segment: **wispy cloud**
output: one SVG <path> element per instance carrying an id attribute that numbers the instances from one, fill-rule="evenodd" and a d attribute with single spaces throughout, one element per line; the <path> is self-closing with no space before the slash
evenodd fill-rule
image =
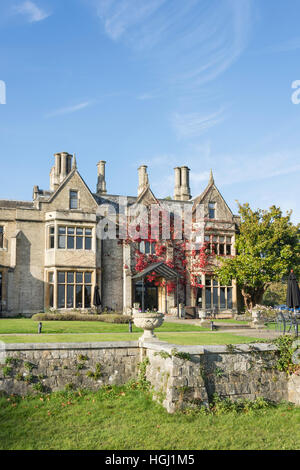
<path id="1" fill-rule="evenodd" d="M 96 2 L 97 12 L 103 23 L 106 34 L 113 40 L 117 40 L 126 33 L 129 29 L 134 27 L 144 21 L 152 15 L 166 0 L 150 0 L 146 1 L 142 0 L 100 0 Z"/>
<path id="2" fill-rule="evenodd" d="M 300 166 L 298 154 L 298 150 L 285 149 L 263 155 L 243 153 L 245 154 L 220 155 L 216 155 L 216 163 L 219 167 L 220 180 L 222 185 L 227 185 L 255 181 L 259 181 L 296 173 L 300 171 Z"/>
<path id="3" fill-rule="evenodd" d="M 50 16 L 50 13 L 37 6 L 37 4 L 29 0 L 27 0 L 13 7 L 13 12 L 16 14 L 21 14 L 27 17 L 27 20 L 32 23 L 41 21 L 45 19 L 49 16 Z"/>
<path id="4" fill-rule="evenodd" d="M 59 115 L 70 114 L 81 110 L 91 105 L 92 103 L 91 101 L 87 101 L 85 102 L 79 103 L 79 104 L 67 107 L 60 108 L 55 110 L 51 112 L 46 114 L 45 117 L 48 118 L 54 117 Z"/>
<path id="5" fill-rule="evenodd" d="M 173 114 L 171 121 L 176 133 L 179 138 L 186 138 L 197 137 L 203 134 L 207 130 L 223 121 L 225 117 L 223 107 L 219 110 L 208 114 L 198 113 L 196 112 L 184 114 L 176 113 Z"/>
<path id="6" fill-rule="evenodd" d="M 128 46 L 159 63 L 161 76 L 174 86 L 187 85 L 196 86 L 212 80 L 221 74 L 235 62 L 246 47 L 251 29 L 252 21 L 252 0 L 184 0 L 91 0 L 96 8 L 105 33 L 114 41 L 122 41 Z"/>

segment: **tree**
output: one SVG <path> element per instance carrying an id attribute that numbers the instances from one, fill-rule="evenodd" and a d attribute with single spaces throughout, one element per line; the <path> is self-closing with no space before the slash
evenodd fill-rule
<path id="1" fill-rule="evenodd" d="M 300 223 L 296 226 L 290 221 L 291 211 L 283 217 L 281 209 L 273 206 L 268 210 L 257 209 L 256 211 L 252 211 L 248 203 L 242 205 L 238 203 L 241 221 L 236 239 L 236 257 L 220 259 L 221 263 L 216 272 L 222 283 L 228 283 L 234 278 L 242 293 L 246 309 L 252 310 L 255 305 L 261 303 L 265 291 L 272 282 L 280 282 L 292 269 L 299 274 L 300 255 L 299 242 Z"/>
<path id="2" fill-rule="evenodd" d="M 279 282 L 272 282 L 268 287 L 265 292 L 263 296 L 262 303 L 264 305 L 273 307 L 277 305 L 281 305 L 286 303 L 287 291 L 287 283 Z"/>

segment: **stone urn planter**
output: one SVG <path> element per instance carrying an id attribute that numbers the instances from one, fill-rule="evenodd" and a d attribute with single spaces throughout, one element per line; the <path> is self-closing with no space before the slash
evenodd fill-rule
<path id="1" fill-rule="evenodd" d="M 164 315 L 159 312 L 142 312 L 133 314 L 133 319 L 135 326 L 144 330 L 143 335 L 139 339 L 139 341 L 154 340 L 158 340 L 154 333 L 154 329 L 160 327 L 163 323 L 164 319 Z"/>
<path id="2" fill-rule="evenodd" d="M 251 326 L 255 328 L 260 328 L 265 325 L 264 324 L 264 323 L 261 312 L 259 309 L 254 308 L 251 313 L 252 315 L 252 319 Z"/>
<path id="3" fill-rule="evenodd" d="M 198 309 L 198 316 L 200 320 L 200 324 L 202 327 L 206 327 L 206 328 L 210 326 L 210 321 L 206 311 L 199 308 Z"/>

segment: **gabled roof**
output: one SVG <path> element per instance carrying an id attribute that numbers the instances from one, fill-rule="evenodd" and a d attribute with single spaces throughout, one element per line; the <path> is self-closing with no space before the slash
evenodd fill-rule
<path id="1" fill-rule="evenodd" d="M 143 278 L 153 272 L 160 275 L 161 276 L 166 279 L 174 279 L 179 277 L 179 274 L 173 269 L 163 262 L 158 262 L 152 264 L 146 268 L 142 271 L 136 274 L 131 278 L 134 279 L 139 279 Z"/>
<path id="2" fill-rule="evenodd" d="M 142 203 L 146 205 L 155 204 L 159 204 L 159 202 L 154 195 L 151 189 L 149 183 L 144 189 L 135 202 L 136 204 L 141 203 Z"/>
<path id="3" fill-rule="evenodd" d="M 52 194 L 47 201 L 42 201 L 48 203 L 52 202 L 59 193 L 65 186 L 72 177 L 73 177 L 76 173 L 79 178 L 85 187 L 95 203 L 97 206 L 97 202 L 93 194 L 83 179 L 78 171 L 76 165 L 65 178 L 58 187 Z"/>
<path id="4" fill-rule="evenodd" d="M 192 212 L 194 213 L 196 209 L 197 205 L 201 204 L 209 192 L 213 189 L 216 191 L 224 203 L 224 204 L 228 210 L 232 215 L 233 217 L 233 213 L 215 184 L 213 175 L 212 170 L 210 172 L 210 176 L 208 184 L 204 191 L 198 196 L 197 197 L 193 199 L 194 205 L 193 203 L 193 208 Z"/>

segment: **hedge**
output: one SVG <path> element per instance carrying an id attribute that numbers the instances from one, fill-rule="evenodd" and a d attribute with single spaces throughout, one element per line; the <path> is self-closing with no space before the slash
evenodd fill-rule
<path id="1" fill-rule="evenodd" d="M 41 321 L 98 321 L 102 322 L 122 324 L 127 323 L 133 318 L 129 315 L 117 314 L 86 314 L 67 312 L 65 313 L 39 313 L 32 316 L 32 320 Z"/>

